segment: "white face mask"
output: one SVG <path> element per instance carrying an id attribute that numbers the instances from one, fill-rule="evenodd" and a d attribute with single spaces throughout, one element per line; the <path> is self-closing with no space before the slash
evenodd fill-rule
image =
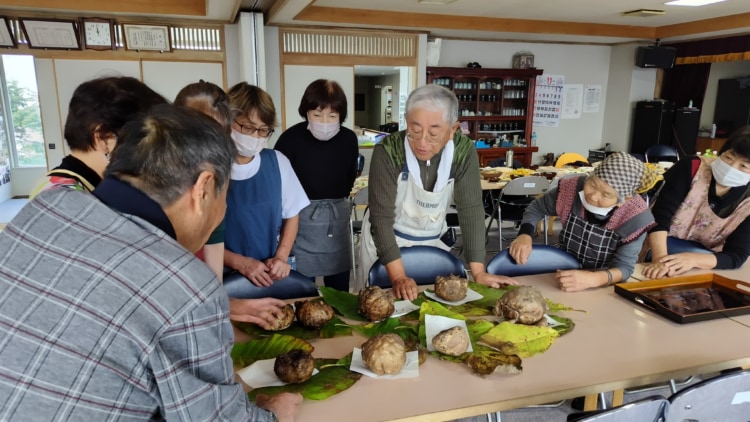
<path id="1" fill-rule="evenodd" d="M 243 134 L 233 129 L 231 135 L 239 154 L 244 157 L 253 157 L 265 147 L 268 138 L 258 138 L 248 135 Z"/>
<path id="2" fill-rule="evenodd" d="M 735 168 L 726 163 L 725 161 L 720 158 L 716 158 L 711 164 L 712 173 L 717 183 L 727 187 L 737 187 L 747 185 L 750 181 L 750 175 Z"/>
<path id="3" fill-rule="evenodd" d="M 323 141 L 329 140 L 337 134 L 340 130 L 340 122 L 334 123 L 319 123 L 308 121 L 307 129 L 311 132 L 316 139 Z"/>
<path id="4" fill-rule="evenodd" d="M 579 191 L 579 196 L 581 200 L 582 204 L 586 210 L 594 214 L 602 216 L 607 216 L 614 207 L 614 206 L 604 208 L 595 206 L 590 204 L 586 201 L 584 191 Z"/>

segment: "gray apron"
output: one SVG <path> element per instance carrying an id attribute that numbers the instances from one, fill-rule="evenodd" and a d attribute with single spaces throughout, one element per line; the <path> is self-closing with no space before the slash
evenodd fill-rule
<path id="1" fill-rule="evenodd" d="M 351 270 L 351 235 L 349 226 L 350 204 L 345 198 L 337 199 L 313 200 L 310 205 L 303 209 L 299 215 L 299 230 L 292 251 L 296 258 L 297 271 L 309 277 L 332 275 Z"/>

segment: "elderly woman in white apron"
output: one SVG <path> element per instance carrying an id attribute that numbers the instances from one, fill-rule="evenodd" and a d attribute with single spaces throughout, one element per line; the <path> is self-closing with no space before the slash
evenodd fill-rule
<path id="1" fill-rule="evenodd" d="M 356 163 L 358 155 L 358 143 L 356 133 L 341 125 L 347 118 L 347 99 L 343 90 L 337 82 L 325 79 L 319 79 L 309 84 L 301 99 L 297 113 L 306 120 L 288 128 L 280 137 L 274 148 L 287 156 L 311 203 L 300 212 L 299 231 L 292 251 L 296 258 L 297 270 L 308 277 L 323 276 L 325 286 L 348 292 L 351 266 L 350 202 L 348 198 L 356 176 Z"/>
<path id="2" fill-rule="evenodd" d="M 588 176 L 561 179 L 558 186 L 533 201 L 524 213 L 518 237 L 510 244 L 510 255 L 521 265 L 526 263 L 532 249 L 531 237 L 539 220 L 546 215 L 559 216 L 562 224 L 559 247 L 577 258 L 583 269 L 558 271 L 556 275 L 561 289 L 565 291 L 577 291 L 595 287 L 604 287 L 627 279 L 632 273 L 648 230 L 654 223 L 654 219 L 644 199 L 637 193 L 642 181 L 650 178 L 643 175 L 647 170 L 643 163 L 627 153 L 618 152 L 609 156 Z"/>
<path id="3" fill-rule="evenodd" d="M 450 249 L 440 238 L 447 230 L 445 216 L 450 205 L 455 202 L 464 243 L 464 253 L 475 281 L 495 287 L 514 282 L 510 278 L 486 273 L 484 265 L 485 253 L 484 210 L 482 201 L 478 160 L 472 141 L 458 130 L 458 102 L 452 91 L 437 85 L 429 84 L 413 90 L 406 102 L 406 114 L 407 130 L 389 135 L 374 148 L 369 180 L 369 210 L 363 221 L 359 268 L 357 274 L 358 288 L 366 285 L 368 270 L 377 259 L 385 265 L 396 297 L 411 300 L 416 298 L 418 291 L 415 281 L 406 273 L 400 258 L 399 247 L 427 245 Z"/>

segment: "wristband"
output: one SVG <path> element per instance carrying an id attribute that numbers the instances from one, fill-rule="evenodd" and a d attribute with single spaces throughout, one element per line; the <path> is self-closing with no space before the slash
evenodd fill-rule
<path id="1" fill-rule="evenodd" d="M 611 286 L 613 281 L 613 276 L 610 270 L 608 269 L 604 271 L 607 273 L 608 279 L 607 283 L 605 287 Z"/>

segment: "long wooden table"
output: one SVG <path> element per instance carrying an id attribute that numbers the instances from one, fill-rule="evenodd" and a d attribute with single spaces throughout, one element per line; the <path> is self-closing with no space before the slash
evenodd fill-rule
<path id="1" fill-rule="evenodd" d="M 577 325 L 572 332 L 558 339 L 546 353 L 523 359 L 523 373 L 512 375 L 496 374 L 483 378 L 471 374 L 468 368 L 459 364 L 442 361 L 432 356 L 421 366 L 419 378 L 399 380 L 381 380 L 363 377 L 351 388 L 324 401 L 304 400 L 298 421 L 377 421 L 390 420 L 413 421 L 443 421 L 626 388 L 730 368 L 750 365 L 750 318 L 723 319 L 680 325 L 640 308 L 616 295 L 612 287 L 574 293 L 564 293 L 557 288 L 552 274 L 538 276 L 518 277 L 521 282 L 538 286 L 546 297 L 582 311 L 559 313 L 572 319 Z M 315 357 L 340 358 L 365 342 L 365 337 L 355 336 L 313 341 Z M 739 271 L 725 272 L 728 277 L 739 278 Z"/>

